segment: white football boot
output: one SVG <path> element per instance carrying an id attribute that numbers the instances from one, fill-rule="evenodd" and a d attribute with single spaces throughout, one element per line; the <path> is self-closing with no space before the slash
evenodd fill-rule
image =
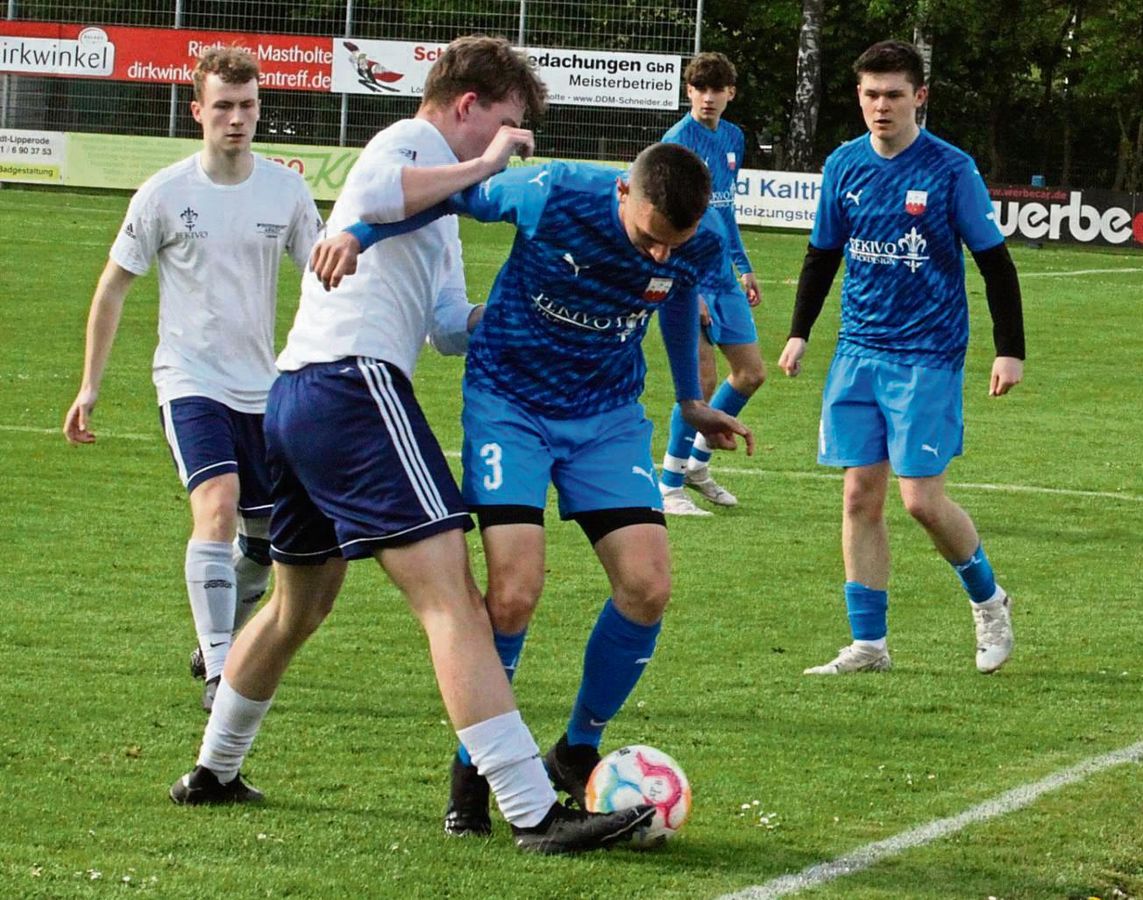
<path id="1" fill-rule="evenodd" d="M 1011 599 L 1005 592 L 999 597 L 981 604 L 971 603 L 975 622 L 976 640 L 976 665 L 979 672 L 987 674 L 997 671 L 1010 657 L 1014 642 L 1014 637 L 1010 613 Z"/>
<path id="2" fill-rule="evenodd" d="M 737 506 L 738 501 L 736 496 L 717 483 L 710 474 L 709 465 L 687 468 L 685 485 L 695 490 L 708 500 L 717 505 L 727 507 Z"/>
<path id="3" fill-rule="evenodd" d="M 710 517 L 714 514 L 697 506 L 682 487 L 676 488 L 667 488 L 660 485 L 663 502 L 663 510 L 666 515 L 681 516 Z"/>
<path id="4" fill-rule="evenodd" d="M 803 674 L 812 675 L 831 675 L 846 674 L 869 671 L 873 672 L 888 671 L 891 667 L 891 659 L 886 649 L 875 649 L 855 642 L 840 649 L 837 657 L 826 664 L 805 669 Z"/>

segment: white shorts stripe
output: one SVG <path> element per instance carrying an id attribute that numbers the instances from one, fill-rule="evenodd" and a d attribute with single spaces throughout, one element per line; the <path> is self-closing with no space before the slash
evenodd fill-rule
<path id="1" fill-rule="evenodd" d="M 436 488 L 414 441 L 399 398 L 392 395 L 391 383 L 386 386 L 387 376 L 382 365 L 358 359 L 358 367 L 376 404 L 406 473 L 425 512 L 433 519 L 446 518 L 448 511 Z"/>
<path id="2" fill-rule="evenodd" d="M 180 447 L 179 449 L 177 434 L 174 427 L 170 402 L 162 403 L 164 435 L 171 450 L 176 465 L 179 478 L 184 487 L 188 484 L 188 477 L 185 463 Z"/>

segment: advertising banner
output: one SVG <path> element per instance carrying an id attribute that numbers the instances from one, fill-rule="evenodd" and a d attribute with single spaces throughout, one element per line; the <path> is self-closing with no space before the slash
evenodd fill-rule
<path id="1" fill-rule="evenodd" d="M 1013 237 L 1034 241 L 1049 241 L 1143 248 L 1143 195 L 1096 190 L 1076 190 L 997 185 L 989 188 L 1000 229 L 1006 238 Z"/>
<path id="2" fill-rule="evenodd" d="M 67 153 L 67 135 L 55 132 L 1 129 L 0 134 L 0 181 L 9 181 L 43 183 L 62 183 L 64 166 Z"/>
<path id="3" fill-rule="evenodd" d="M 654 109 L 678 109 L 682 59 L 674 56 L 596 51 L 526 48 L 525 53 L 549 88 L 549 102 L 572 105 L 612 106 Z M 435 43 L 367 40 L 356 38 L 334 38 L 333 43 L 332 90 L 336 92 L 407 96 L 421 96 L 429 69 L 447 45 Z"/>
<path id="4" fill-rule="evenodd" d="M 262 88 L 329 92 L 332 51 L 330 38 L 112 26 L 92 26 L 12 20 L 0 21 L 0 72 L 42 76 L 103 78 L 119 81 L 168 83 L 190 83 L 194 63 L 204 50 L 216 46 L 240 45 L 250 50 L 260 62 Z"/>
<path id="5" fill-rule="evenodd" d="M 822 180 L 821 173 L 799 173 L 744 169 L 739 172 L 737 184 L 736 216 L 739 224 L 793 229 L 809 231 L 813 226 Z"/>

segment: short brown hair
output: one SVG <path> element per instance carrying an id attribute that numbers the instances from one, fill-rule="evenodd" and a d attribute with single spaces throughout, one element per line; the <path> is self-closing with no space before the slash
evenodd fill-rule
<path id="1" fill-rule="evenodd" d="M 693 152 L 682 145 L 670 143 L 657 143 L 646 148 L 637 156 L 630 169 L 629 182 L 631 189 L 650 201 L 653 207 L 668 220 L 674 228 L 681 231 L 693 227 L 703 216 L 709 203 L 711 191 L 710 173 L 705 163 Z"/>
<path id="2" fill-rule="evenodd" d="M 524 103 L 526 116 L 533 121 L 539 119 L 546 107 L 547 89 L 523 54 L 515 50 L 507 40 L 480 35 L 459 38 L 450 43 L 431 69 L 424 84 L 423 103 L 428 106 L 443 107 L 467 92 L 475 93 L 484 107 L 516 96 Z"/>
<path id="3" fill-rule="evenodd" d="M 703 52 L 693 58 L 684 72 L 685 83 L 700 90 L 708 88 L 719 90 L 736 85 L 737 72 L 735 67 L 722 52 Z"/>
<path id="4" fill-rule="evenodd" d="M 203 52 L 196 65 L 192 76 L 195 100 L 201 103 L 206 77 L 210 74 L 216 74 L 224 82 L 230 84 L 244 84 L 252 80 L 257 80 L 260 72 L 257 60 L 246 48 L 238 46 L 210 48 Z"/>
<path id="5" fill-rule="evenodd" d="M 925 85 L 924 63 L 920 53 L 914 44 L 901 41 L 888 40 L 873 44 L 860 55 L 853 65 L 853 69 L 859 81 L 864 73 L 883 74 L 903 73 L 916 90 Z"/>

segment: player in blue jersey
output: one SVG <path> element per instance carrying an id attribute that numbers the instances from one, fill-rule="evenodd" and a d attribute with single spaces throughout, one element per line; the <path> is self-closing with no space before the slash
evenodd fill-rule
<path id="1" fill-rule="evenodd" d="M 464 386 L 463 497 L 479 518 L 488 570 L 487 603 L 501 660 L 510 678 L 514 674 L 544 581 L 544 510 L 549 484 L 556 484 L 561 518 L 575 520 L 587 535 L 610 580 L 611 591 L 587 643 L 582 681 L 565 733 L 544 758 L 554 784 L 583 805 L 586 780 L 597 762 L 603 730 L 630 694 L 652 656 L 670 591 L 670 560 L 661 500 L 651 457 L 651 426 L 639 401 L 646 369 L 641 344 L 653 313 L 658 310 L 682 416 L 716 448 L 733 449 L 740 434 L 752 453 L 753 435 L 734 418 L 702 402 L 697 371 L 698 285 L 725 254 L 721 224 L 707 210 L 711 184 L 705 165 L 689 149 L 659 143 L 639 154 L 625 182 L 613 168 L 568 162 L 508 170 L 455 197 L 450 208 L 483 221 L 511 221 L 518 229 L 512 251 L 497 277 L 482 320 L 470 343 Z M 453 835 L 489 832 L 488 790 L 461 747 L 453 766 L 453 785 L 444 828 Z M 324 243 L 317 246 L 312 263 L 319 276 L 335 279 L 353 265 L 326 264 Z M 365 244 L 388 233 L 383 225 L 350 229 Z M 345 234 L 332 242 L 357 245 Z"/>
<path id="2" fill-rule="evenodd" d="M 692 110 L 666 132 L 662 141 L 681 144 L 695 151 L 705 162 L 712 178 L 711 210 L 723 220 L 729 250 L 721 265 L 708 272 L 701 289 L 700 373 L 704 395 L 713 407 L 736 416 L 766 379 L 765 367 L 759 351 L 757 333 L 751 311 L 761 300 L 758 284 L 743 245 L 735 216 L 736 180 L 746 149 L 741 129 L 721 117 L 736 91 L 736 69 L 723 53 L 709 52 L 696 55 L 684 73 Z M 712 454 L 703 437 L 685 422 L 678 406 L 674 407 L 660 481 L 665 513 L 676 515 L 707 516 L 711 513 L 695 504 L 684 490 L 684 483 L 717 506 L 735 506 L 737 498 L 713 479 L 708 466 Z M 730 374 L 716 389 L 717 367 L 714 352 L 716 344 L 730 365 Z"/>
<path id="3" fill-rule="evenodd" d="M 928 97 L 920 55 L 911 44 L 888 40 L 871 46 L 855 63 L 858 99 L 870 133 L 840 147 L 827 159 L 817 215 L 798 286 L 792 328 L 778 364 L 789 377 L 798 375 L 810 333 L 844 254 L 846 262 L 837 350 L 824 388 L 818 462 L 845 469 L 842 540 L 846 581 L 845 596 L 853 641 L 829 663 L 806 669 L 806 675 L 888 670 L 891 664 L 886 642 L 890 556 L 884 511 L 890 468 L 896 474 L 905 510 L 924 527 L 939 553 L 953 566 L 970 598 L 976 629 L 978 671 L 993 673 L 1009 659 L 1013 644 L 1009 597 L 997 583 L 972 519 L 945 494 L 945 469 L 963 449 L 963 369 L 968 337 L 968 316 L 961 242 L 968 246 L 985 281 L 997 354 L 991 372 L 989 395 L 1002 396 L 1023 379 L 1024 339 L 1020 291 L 1016 272 L 997 225 L 987 190 L 970 156 L 918 127 L 915 114 Z"/>

